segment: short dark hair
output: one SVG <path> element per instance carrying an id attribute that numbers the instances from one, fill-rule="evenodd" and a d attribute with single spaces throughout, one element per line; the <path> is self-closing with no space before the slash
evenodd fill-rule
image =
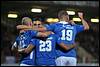
<path id="1" fill-rule="evenodd" d="M 36 18 L 38 17 L 34 18 L 33 17 L 32 21 L 40 21 L 44 22 L 44 18 Z"/>
<path id="2" fill-rule="evenodd" d="M 62 18 L 63 15 L 68 15 L 68 13 L 66 11 L 62 10 L 58 12 L 58 18 Z"/>

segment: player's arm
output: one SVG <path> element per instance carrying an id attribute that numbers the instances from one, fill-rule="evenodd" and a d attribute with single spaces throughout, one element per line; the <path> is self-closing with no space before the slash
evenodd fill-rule
<path id="1" fill-rule="evenodd" d="M 78 45 L 76 43 L 72 44 L 65 44 L 57 34 L 56 37 L 56 41 L 58 45 L 66 51 L 70 50 L 76 47 Z"/>
<path id="2" fill-rule="evenodd" d="M 74 44 L 68 45 L 63 43 L 62 41 L 59 45 L 60 47 L 67 51 L 72 49 L 76 47 L 78 45 Z"/>
<path id="3" fill-rule="evenodd" d="M 53 33 L 54 32 L 48 31 L 44 31 L 46 32 L 39 32 L 37 33 L 37 37 L 46 37 Z"/>
<path id="4" fill-rule="evenodd" d="M 50 24 L 48 25 L 49 24 L 43 25 L 41 26 L 43 27 L 36 28 L 35 29 L 33 25 L 33 30 L 36 30 L 41 32 L 42 30 L 42 32 L 45 31 L 52 31 L 55 27 L 55 25 L 54 24 Z"/>
<path id="5" fill-rule="evenodd" d="M 68 21 L 71 23 L 69 24 L 75 25 L 75 22 L 72 20 Z"/>
<path id="6" fill-rule="evenodd" d="M 28 54 L 29 53 L 30 53 L 35 46 L 31 44 L 29 44 L 27 48 L 26 47 L 24 52 Z"/>
<path id="7" fill-rule="evenodd" d="M 26 54 L 30 53 L 35 46 L 34 46 L 31 44 L 29 44 L 27 48 L 24 48 L 17 51 L 20 53 L 26 53 Z"/>
<path id="8" fill-rule="evenodd" d="M 40 31 L 46 31 L 47 30 L 46 27 L 42 26 L 41 28 L 34 28 L 34 26 L 32 27 L 33 26 L 21 25 L 17 25 L 17 29 L 25 29 L 23 30 L 27 29 L 28 31 L 28 29 Z"/>
<path id="9" fill-rule="evenodd" d="M 89 27 L 88 23 L 84 20 L 83 15 L 83 13 L 79 12 L 78 15 L 82 21 L 83 27 L 84 25 L 84 30 L 88 30 L 89 28 Z"/>
<path id="10" fill-rule="evenodd" d="M 17 52 L 22 53 L 26 53 L 26 54 L 30 53 L 35 46 L 36 43 L 34 42 L 36 42 L 35 39 L 32 39 L 27 47 L 27 48 L 22 49 Z"/>
<path id="11" fill-rule="evenodd" d="M 17 27 L 16 25 L 17 29 L 32 29 L 32 26 L 22 25 L 17 25 Z"/>
<path id="12" fill-rule="evenodd" d="M 38 28 L 34 28 L 34 27 L 33 25 L 32 30 L 41 31 L 39 32 L 43 31 L 47 31 L 47 28 L 43 26 Z"/>

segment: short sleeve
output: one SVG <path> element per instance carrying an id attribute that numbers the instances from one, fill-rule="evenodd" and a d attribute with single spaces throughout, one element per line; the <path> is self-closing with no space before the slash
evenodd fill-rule
<path id="1" fill-rule="evenodd" d="M 54 24 L 48 24 L 50 25 L 47 24 L 45 25 L 44 25 L 48 31 L 53 31 L 55 27 Z"/>
<path id="2" fill-rule="evenodd" d="M 38 32 L 39 31 L 31 30 L 30 31 L 30 37 L 36 37 Z"/>
<path id="3" fill-rule="evenodd" d="M 36 39 L 31 39 L 30 44 L 32 44 L 34 47 L 36 44 Z"/>
<path id="4" fill-rule="evenodd" d="M 76 25 L 76 28 L 77 32 L 80 32 L 84 30 L 84 26 L 82 25 Z"/>

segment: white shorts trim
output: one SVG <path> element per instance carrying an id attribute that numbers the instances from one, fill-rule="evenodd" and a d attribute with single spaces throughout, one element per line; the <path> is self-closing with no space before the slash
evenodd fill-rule
<path id="1" fill-rule="evenodd" d="M 34 66 L 32 65 L 24 64 L 20 64 L 20 66 Z"/>
<path id="2" fill-rule="evenodd" d="M 71 57 L 61 56 L 59 57 L 55 60 L 56 64 L 56 66 L 76 66 L 77 61 L 75 57 Z"/>

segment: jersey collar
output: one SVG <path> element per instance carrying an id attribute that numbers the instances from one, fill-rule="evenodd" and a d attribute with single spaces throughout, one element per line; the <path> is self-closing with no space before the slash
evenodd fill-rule
<path id="1" fill-rule="evenodd" d="M 65 24 L 67 24 L 69 23 L 65 21 L 61 21 L 57 23 Z"/>

